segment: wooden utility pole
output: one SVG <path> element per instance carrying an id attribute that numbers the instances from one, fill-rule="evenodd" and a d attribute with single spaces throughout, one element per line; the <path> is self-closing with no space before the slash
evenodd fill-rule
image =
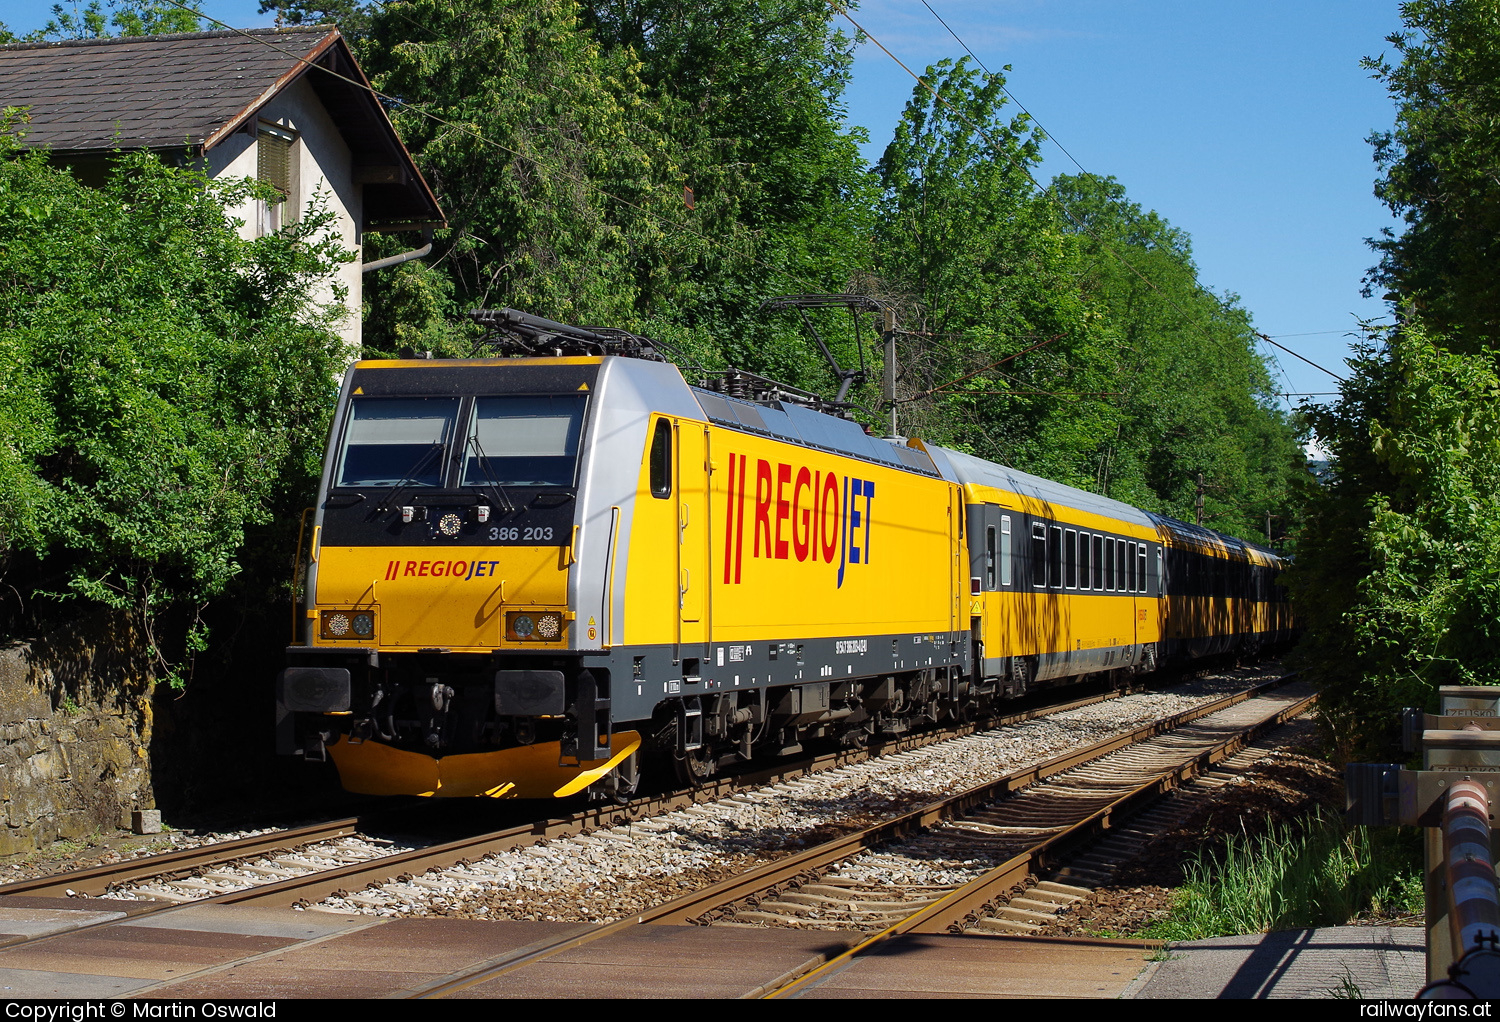
<path id="1" fill-rule="evenodd" d="M 1203 522 L 1204 498 L 1204 476 L 1202 472 L 1197 473 L 1197 488 L 1195 504 L 1196 518 L 1196 524 L 1201 526 Z"/>

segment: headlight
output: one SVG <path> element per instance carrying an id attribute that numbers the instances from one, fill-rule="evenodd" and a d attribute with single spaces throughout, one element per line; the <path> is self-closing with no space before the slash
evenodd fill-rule
<path id="1" fill-rule="evenodd" d="M 325 610 L 320 613 L 320 636 L 325 639 L 372 639 L 375 631 L 375 611 Z"/>
<path id="2" fill-rule="evenodd" d="M 521 641 L 532 641 L 555 642 L 561 639 L 564 625 L 563 616 L 560 612 L 550 611 L 525 611 L 508 614 L 508 630 L 510 639 Z"/>

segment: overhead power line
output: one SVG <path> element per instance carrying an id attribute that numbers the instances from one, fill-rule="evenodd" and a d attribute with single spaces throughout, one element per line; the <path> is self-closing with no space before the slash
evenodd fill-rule
<path id="1" fill-rule="evenodd" d="M 1346 378 L 1329 370 L 1274 340 L 1268 335 L 1257 332 L 1256 336 L 1270 344 L 1290 354 L 1311 366 L 1325 373 L 1342 382 L 1347 382 Z"/>

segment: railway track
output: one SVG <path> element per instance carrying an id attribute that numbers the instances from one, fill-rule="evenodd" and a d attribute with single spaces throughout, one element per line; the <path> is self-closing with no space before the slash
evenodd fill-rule
<path id="1" fill-rule="evenodd" d="M 164 911 L 183 903 L 291 905 L 310 902 L 390 876 L 415 875 L 504 849 L 524 847 L 665 814 L 753 789 L 796 779 L 995 728 L 1009 726 L 1094 705 L 1129 694 L 1130 689 L 1100 693 L 962 725 L 784 764 L 618 805 L 592 806 L 568 815 L 423 847 L 401 847 L 389 839 L 369 836 L 369 831 L 399 828 L 401 820 L 392 814 L 344 818 L 0 885 L 0 896 L 117 898 L 153 902 L 144 912 Z M 26 942 L 25 938 L 0 939 L 0 948 Z"/>
<path id="2" fill-rule="evenodd" d="M 641 836 L 672 826 L 661 821 L 707 813 L 711 807 L 693 804 L 711 799 L 748 808 L 825 777 L 878 770 L 879 766 L 847 753 L 790 768 L 730 779 L 694 792 L 679 792 L 630 806 L 595 809 L 564 818 L 422 848 L 401 849 L 367 862 L 346 862 L 292 877 L 261 874 L 253 887 L 218 893 L 189 885 L 197 903 L 319 906 L 321 898 L 335 903 L 321 906 L 348 915 L 349 904 L 339 900 L 372 881 L 403 875 L 409 887 L 506 882 L 500 871 L 487 863 L 496 852 L 528 848 L 544 853 L 550 841 L 569 835 L 605 858 L 622 846 L 608 833 L 623 826 Z M 1277 682 L 1270 682 L 1119 733 L 1106 741 L 1003 776 L 997 780 L 887 817 L 869 826 L 850 826 L 827 842 L 814 840 L 821 831 L 808 831 L 807 847 L 714 882 L 691 881 L 700 889 L 653 891 L 651 903 L 567 942 L 535 945 L 524 955 L 503 956 L 480 971 L 449 978 L 417 993 L 421 996 L 442 996 L 463 991 L 572 947 L 648 922 L 731 921 L 728 914 L 795 882 L 805 886 L 829 875 L 832 864 L 851 860 L 877 846 L 912 839 L 923 831 L 1124 745 L 1158 735 L 1231 704 L 1248 700 Z M 302 840 L 337 849 L 359 839 L 360 820 L 348 820 L 168 855 L 166 865 L 182 874 L 197 869 L 196 877 L 228 874 L 222 860 L 273 855 L 287 871 L 310 857 Z M 108 886 L 110 869 L 96 869 L 0 888 L 0 893 L 40 893 L 47 889 L 93 895 Z M 953 743 L 992 741 L 986 734 L 942 739 L 950 743 L 928 751 L 939 739 L 905 743 L 892 761 L 925 755 L 949 759 Z M 1054 717 L 1083 716 L 1098 711 L 1099 697 L 1015 715 L 1012 725 Z M 130 906 L 132 921 L 142 913 L 171 912 L 180 905 L 163 900 Z M 116 864 L 139 880 L 152 869 L 151 859 Z M 933 902 L 936 889 L 923 898 L 908 898 L 923 908 Z M 211 888 L 213 877 L 198 882 Z"/>
<path id="3" fill-rule="evenodd" d="M 1008 900 L 1011 892 L 1069 852 L 1108 830 L 1113 822 L 1237 752 L 1260 733 L 1304 711 L 1316 697 L 1309 692 L 1286 695 L 1260 694 L 1261 688 L 1220 700 L 1009 775 L 643 910 L 629 917 L 486 964 L 483 968 L 436 982 L 414 995 L 427 998 L 473 995 L 477 989 L 553 956 L 646 923 L 729 923 L 736 907 L 795 883 L 810 898 L 863 914 L 857 925 L 881 924 L 878 932 L 804 977 L 792 977 L 759 994 L 793 994 L 890 937 L 906 933 L 943 933 L 966 929 L 994 903 Z M 1053 802 L 1046 825 L 1018 825 L 1005 836 L 1023 846 L 961 885 L 929 885 L 913 897 L 894 900 L 887 888 L 862 897 L 848 878 L 829 873 L 838 865 L 873 849 L 909 848 L 942 829 L 968 830 L 963 839 L 972 840 L 972 821 L 1002 810 L 996 803 Z M 1072 802 L 1072 820 L 1060 819 L 1057 803 Z M 1124 752 L 1124 762 L 1102 759 Z"/>

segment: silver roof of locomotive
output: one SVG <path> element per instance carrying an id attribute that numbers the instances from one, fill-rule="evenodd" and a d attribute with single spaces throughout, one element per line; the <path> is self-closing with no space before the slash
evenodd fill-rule
<path id="1" fill-rule="evenodd" d="M 937 477 L 942 473 L 925 452 L 866 434 L 860 424 L 787 402 L 751 402 L 694 387 L 691 391 L 706 418 L 718 424 L 866 461 Z"/>

